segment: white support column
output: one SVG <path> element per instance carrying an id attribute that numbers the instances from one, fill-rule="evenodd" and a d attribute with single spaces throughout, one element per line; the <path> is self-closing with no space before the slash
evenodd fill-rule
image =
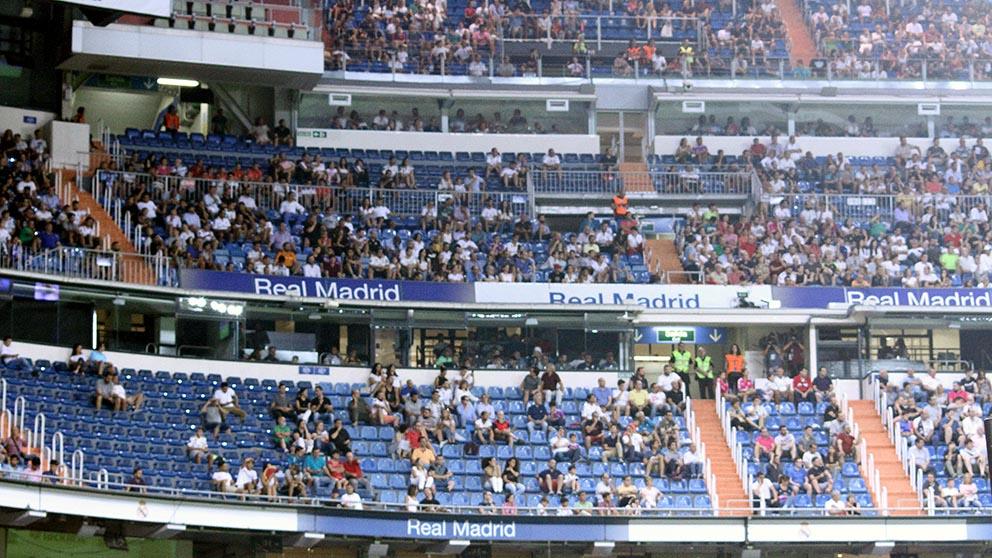
<path id="1" fill-rule="evenodd" d="M 816 326 L 811 324 L 809 327 L 809 333 L 807 347 L 809 358 L 809 368 L 811 376 L 815 377 L 818 366 L 817 355 L 817 331 Z"/>

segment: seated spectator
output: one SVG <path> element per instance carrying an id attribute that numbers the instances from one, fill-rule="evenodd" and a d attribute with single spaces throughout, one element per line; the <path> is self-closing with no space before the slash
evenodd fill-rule
<path id="1" fill-rule="evenodd" d="M 204 431 L 202 427 L 197 427 L 196 432 L 188 439 L 186 446 L 186 453 L 188 458 L 199 465 L 205 457 L 209 457 L 209 452 L 208 443 L 204 435 Z"/>
<path id="2" fill-rule="evenodd" d="M 227 382 L 222 382 L 218 388 L 213 393 L 212 399 L 217 401 L 221 414 L 226 418 L 227 414 L 232 414 L 237 417 L 243 422 L 247 414 L 240 406 L 238 402 L 238 397 L 234 391 L 234 389 L 229 386 Z"/>
<path id="3" fill-rule="evenodd" d="M 548 171 L 556 172 L 560 181 L 563 175 L 561 160 L 561 158 L 556 154 L 554 149 L 549 149 L 542 159 L 542 180 L 547 181 L 547 175 Z"/>
<path id="4" fill-rule="evenodd" d="M 201 407 L 200 412 L 202 416 L 202 421 L 204 429 L 213 432 L 213 438 L 216 441 L 222 429 L 230 431 L 230 427 L 226 424 L 224 415 L 221 410 L 219 402 L 215 399 L 211 398 Z"/>

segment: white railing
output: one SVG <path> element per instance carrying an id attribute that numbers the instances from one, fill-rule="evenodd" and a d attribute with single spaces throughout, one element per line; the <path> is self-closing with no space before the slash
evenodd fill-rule
<path id="1" fill-rule="evenodd" d="M 175 286 L 173 275 L 169 273 L 172 266 L 170 260 L 162 254 L 150 255 L 128 254 L 113 251 L 63 247 L 37 252 L 23 250 L 0 257 L 0 267 L 37 273 L 57 275 L 63 277 L 114 282 L 121 282 Z"/>
<path id="2" fill-rule="evenodd" d="M 536 192 L 550 194 L 599 193 L 603 194 L 614 193 L 624 187 L 630 192 L 645 191 L 657 194 L 678 195 L 722 194 L 726 195 L 749 196 L 751 192 L 751 171 L 723 172 L 714 171 L 698 172 L 692 170 L 674 171 L 623 172 L 619 171 L 568 171 L 543 173 L 537 170 L 530 172 Z"/>
<path id="3" fill-rule="evenodd" d="M 71 456 L 70 477 L 74 483 L 79 484 L 82 482 L 84 474 L 85 462 L 85 452 L 81 449 L 76 449 Z"/>
<path id="4" fill-rule="evenodd" d="M 12 417 L 12 427 L 16 426 L 21 435 L 24 435 L 24 428 L 26 404 L 26 399 L 22 396 L 18 396 L 14 401 Z"/>
<path id="5" fill-rule="evenodd" d="M 497 209 L 505 200 L 515 215 L 530 213 L 530 197 L 527 191 L 500 191 L 458 192 L 433 188 L 397 188 L 355 187 L 335 185 L 322 186 L 180 177 L 100 170 L 94 175 L 93 195 L 122 227 L 126 212 L 122 207 L 114 208 L 135 186 L 143 186 L 151 201 L 158 203 L 177 195 L 182 199 L 200 201 L 214 188 L 217 195 L 236 199 L 243 195 L 254 201 L 258 208 L 276 210 L 289 194 L 294 194 L 297 201 L 306 208 L 313 211 L 354 213 L 360 211 L 363 201 L 367 199 L 373 202 L 381 198 L 393 216 L 419 217 L 423 209 L 431 202 L 438 209 L 449 199 L 468 207 L 473 216 L 480 214 L 488 199 L 492 199 Z"/>

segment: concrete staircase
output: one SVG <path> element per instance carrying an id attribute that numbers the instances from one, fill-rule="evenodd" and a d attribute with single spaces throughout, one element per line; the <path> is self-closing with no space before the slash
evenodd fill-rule
<path id="1" fill-rule="evenodd" d="M 853 400 L 848 402 L 849 408 L 853 410 L 855 422 L 866 445 L 865 455 L 862 456 L 862 473 L 868 486 L 872 487 L 872 479 L 868 478 L 874 473 L 866 466 L 869 462 L 868 455 L 873 456 L 872 462 L 879 471 L 879 484 L 885 489 L 887 504 L 890 508 L 907 508 L 891 510 L 890 515 L 901 516 L 913 516 L 924 515 L 917 494 L 913 488 L 882 421 L 875 408 L 874 402 L 870 400 Z M 873 500 L 876 507 L 881 508 L 886 502 L 879 502 L 877 497 L 873 494 Z M 882 493 L 881 489 L 872 492 Z"/>
<path id="2" fill-rule="evenodd" d="M 623 176 L 625 189 L 627 193 L 632 193 L 641 192 L 650 193 L 655 191 L 648 170 L 647 164 L 634 162 L 623 162 L 619 164 L 619 168 Z"/>
<path id="3" fill-rule="evenodd" d="M 751 508 L 735 463 L 730 448 L 727 444 L 720 419 L 717 414 L 714 400 L 693 399 L 692 404 L 695 415 L 695 423 L 700 433 L 700 441 L 705 444 L 706 456 L 710 461 L 713 474 L 716 480 L 715 485 L 707 488 L 717 496 L 715 504 L 721 508 L 720 514 L 726 516 L 751 516 Z"/>
<path id="4" fill-rule="evenodd" d="M 790 47 L 790 60 L 795 67 L 797 61 L 801 60 L 808 66 L 811 59 L 816 56 L 817 50 L 809 27 L 806 22 L 801 6 L 797 0 L 776 0 L 775 4 L 781 14 L 786 30 Z"/>
<path id="5" fill-rule="evenodd" d="M 126 282 L 150 285 L 156 285 L 156 279 L 154 270 L 144 263 L 144 259 L 112 217 L 90 193 L 81 190 L 75 186 L 75 171 L 66 169 L 58 171 L 62 176 L 63 184 L 71 185 L 66 189 L 67 194 L 65 202 L 77 199 L 81 208 L 88 212 L 93 219 L 99 223 L 99 230 L 103 238 L 103 250 L 109 250 L 115 243 L 121 254 L 121 279 Z"/>
<path id="6" fill-rule="evenodd" d="M 660 272 L 664 279 L 667 271 L 676 272 L 667 275 L 666 284 L 685 284 L 689 283 L 688 277 L 682 273 L 683 269 L 682 264 L 673 240 L 669 238 L 653 238 L 645 240 L 646 253 L 651 255 L 646 263 L 651 273 Z"/>

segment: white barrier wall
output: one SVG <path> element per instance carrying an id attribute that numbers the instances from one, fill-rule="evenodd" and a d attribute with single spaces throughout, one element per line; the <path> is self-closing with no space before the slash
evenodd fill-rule
<path id="1" fill-rule="evenodd" d="M 797 144 L 805 151 L 810 151 L 816 156 L 834 155 L 838 152 L 843 152 L 846 157 L 872 156 L 893 156 L 899 143 L 898 138 L 858 138 L 836 137 L 797 137 Z M 753 143 L 754 136 L 703 136 L 704 143 L 712 155 L 721 149 L 728 155 L 739 155 Z M 685 138 L 694 145 L 696 136 L 688 135 L 655 136 L 655 155 L 674 155 L 681 139 Z M 926 138 L 910 138 L 907 143 L 918 146 L 924 154 L 933 141 Z M 958 144 L 958 139 L 942 139 L 941 145 L 949 154 Z M 771 139 L 767 136 L 759 136 L 761 143 L 768 145 Z M 784 145 L 788 143 L 788 136 L 780 136 L 777 141 Z M 968 145 L 972 145 L 975 140 L 967 140 Z"/>
<path id="2" fill-rule="evenodd" d="M 494 146 L 501 152 L 525 152 L 530 153 L 545 152 L 552 147 L 557 153 L 599 154 L 600 144 L 599 137 L 595 135 L 563 134 L 547 135 L 521 134 L 444 134 L 440 133 L 373 131 L 302 128 L 297 131 L 297 146 L 312 148 L 331 148 L 344 147 L 358 149 L 380 149 L 386 147 L 393 150 L 420 150 L 444 152 L 489 152 Z"/>
<path id="3" fill-rule="evenodd" d="M 89 170 L 89 157 L 91 128 L 89 124 L 81 124 L 52 120 L 46 130 L 51 152 L 51 157 L 53 168 L 65 167 L 76 168 L 79 164 L 84 172 Z"/>
<path id="4" fill-rule="evenodd" d="M 25 138 L 29 141 L 36 129 L 42 128 L 54 119 L 56 115 L 50 112 L 36 111 L 12 107 L 0 106 L 0 132 L 9 129 Z"/>
<path id="5" fill-rule="evenodd" d="M 299 381 L 361 383 L 368 380 L 369 367 L 332 367 L 329 375 L 300 374 L 300 365 L 273 363 L 220 361 L 205 359 L 170 357 L 158 355 L 107 351 L 108 360 L 118 368 L 148 369 L 156 372 L 160 371 L 213 374 L 246 378 Z M 35 360 L 66 361 L 70 353 L 70 348 L 19 342 L 14 341 L 15 348 L 20 356 Z M 488 386 L 518 386 L 527 372 L 522 371 L 475 369 L 476 384 Z M 598 378 L 603 377 L 609 386 L 615 386 L 619 376 L 617 372 L 560 372 L 565 387 L 596 387 Z M 413 379 L 416 384 L 431 384 L 437 373 L 436 369 L 399 369 L 399 376 L 404 380 Z"/>

